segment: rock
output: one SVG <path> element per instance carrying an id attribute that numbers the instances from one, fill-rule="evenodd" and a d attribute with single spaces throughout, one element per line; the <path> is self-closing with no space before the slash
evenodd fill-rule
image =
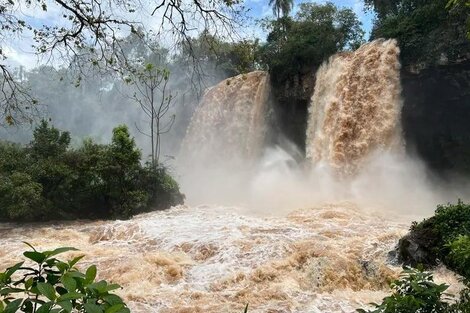
<path id="1" fill-rule="evenodd" d="M 415 229 L 399 240 L 398 247 L 397 246 L 398 261 L 407 266 L 415 267 L 419 264 L 427 268 L 435 266 L 438 264 L 438 254 L 436 248 L 438 246 L 439 240 L 438 236 L 430 229 Z"/>
<path id="2" fill-rule="evenodd" d="M 446 176 L 451 174 L 470 175 L 470 81 L 470 59 L 456 64 L 439 65 L 423 69 L 418 72 L 414 72 L 407 68 L 403 68 L 401 73 L 402 87 L 402 94 L 404 102 L 402 114 L 402 123 L 408 151 L 413 154 L 417 154 L 426 164 L 430 168 L 441 175 Z"/>

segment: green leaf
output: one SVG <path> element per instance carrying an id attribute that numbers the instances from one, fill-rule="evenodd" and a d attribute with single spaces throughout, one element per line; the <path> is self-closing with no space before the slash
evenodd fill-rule
<path id="1" fill-rule="evenodd" d="M 63 253 L 70 251 L 77 251 L 79 250 L 73 247 L 62 247 L 51 251 L 45 251 L 44 254 L 48 257 L 49 257 Z"/>
<path id="2" fill-rule="evenodd" d="M 83 255 L 76 257 L 70 261 L 69 262 L 69 266 L 70 268 L 75 267 L 73 266 L 85 256 Z"/>
<path id="3" fill-rule="evenodd" d="M 84 274 L 77 271 L 70 271 L 66 274 L 69 275 L 70 277 L 79 278 L 85 278 L 85 275 Z"/>
<path id="4" fill-rule="evenodd" d="M 22 254 L 29 259 L 30 259 L 37 263 L 41 263 L 46 259 L 46 255 L 42 253 L 34 251 L 35 252 L 29 251 L 25 252 Z"/>
<path id="5" fill-rule="evenodd" d="M 42 295 L 46 296 L 48 299 L 52 301 L 56 299 L 56 293 L 54 287 L 51 285 L 52 284 L 39 282 L 37 285 L 38 290 L 40 291 Z"/>
<path id="6" fill-rule="evenodd" d="M 110 294 L 103 297 L 104 302 L 105 301 L 110 305 L 112 306 L 117 304 L 121 304 L 123 303 L 122 299 L 118 296 L 114 294 Z"/>
<path id="7" fill-rule="evenodd" d="M 25 312 L 29 313 L 34 312 L 33 309 L 33 304 L 29 299 L 27 300 L 23 303 L 22 311 L 23 310 Z"/>
<path id="8" fill-rule="evenodd" d="M 116 304 L 112 306 L 105 310 L 105 313 L 115 313 L 119 311 L 124 308 L 124 304 Z"/>
<path id="9" fill-rule="evenodd" d="M 89 289 L 94 290 L 100 293 L 104 292 L 106 291 L 107 283 L 107 282 L 103 280 L 98 282 L 88 285 L 88 287 Z"/>
<path id="10" fill-rule="evenodd" d="M 57 299 L 57 302 L 63 302 L 61 301 L 71 300 L 80 299 L 84 297 L 85 297 L 85 295 L 77 292 L 70 292 L 61 296 Z"/>
<path id="11" fill-rule="evenodd" d="M 56 303 L 61 307 L 67 312 L 71 312 L 73 308 L 72 303 L 69 301 L 63 301 Z"/>
<path id="12" fill-rule="evenodd" d="M 4 295 L 2 296 L 8 295 L 13 293 L 17 293 L 24 292 L 24 289 L 18 288 L 11 288 L 7 287 L 7 288 L 0 289 L 0 295 Z"/>
<path id="13" fill-rule="evenodd" d="M 85 309 L 87 313 L 103 313 L 103 311 L 100 306 L 99 306 L 95 304 L 89 303 L 85 303 L 87 304 L 84 304 Z"/>
<path id="14" fill-rule="evenodd" d="M 25 289 L 28 290 L 31 288 L 34 282 L 33 278 L 32 277 L 28 279 L 27 279 L 24 284 L 25 285 Z"/>
<path id="15" fill-rule="evenodd" d="M 54 265 L 59 269 L 59 270 L 62 274 L 71 267 L 66 263 L 59 261 Z"/>
<path id="16" fill-rule="evenodd" d="M 74 278 L 73 278 L 69 275 L 68 274 L 70 273 L 66 273 L 63 277 L 62 275 L 61 281 L 65 288 L 70 292 L 75 291 L 77 284 Z"/>
<path id="17" fill-rule="evenodd" d="M 4 310 L 4 313 L 16 313 L 19 308 L 20 307 L 23 300 L 24 299 L 17 299 L 7 304 L 7 305 Z"/>
<path id="18" fill-rule="evenodd" d="M 5 278 L 8 279 L 24 264 L 24 262 L 20 262 L 9 268 L 7 270 L 5 273 Z"/>
<path id="19" fill-rule="evenodd" d="M 32 249 L 33 249 L 34 252 L 37 252 L 37 250 L 29 243 L 25 241 L 22 242 L 27 245 Z"/>
<path id="20" fill-rule="evenodd" d="M 87 269 L 85 277 L 85 284 L 89 284 L 93 282 L 95 280 L 97 272 L 97 269 L 95 265 L 92 265 Z"/>
<path id="21" fill-rule="evenodd" d="M 50 312 L 53 304 L 50 302 L 46 303 L 45 303 L 35 312 L 38 313 L 46 313 Z"/>
<path id="22" fill-rule="evenodd" d="M 118 289 L 119 289 L 122 287 L 118 284 L 112 284 L 108 285 L 105 289 L 105 291 L 110 291 Z"/>

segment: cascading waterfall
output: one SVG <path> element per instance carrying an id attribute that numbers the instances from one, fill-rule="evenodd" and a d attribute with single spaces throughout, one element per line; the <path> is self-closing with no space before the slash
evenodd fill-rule
<path id="1" fill-rule="evenodd" d="M 217 85 L 207 90 L 193 116 L 185 138 L 181 146 L 180 157 L 183 161 L 188 161 L 193 165 L 198 162 L 213 165 L 217 163 L 225 164 L 242 159 L 246 160 L 259 156 L 266 131 L 267 100 L 269 95 L 269 77 L 267 73 L 262 71 L 255 71 L 224 80 Z"/>
<path id="2" fill-rule="evenodd" d="M 376 150 L 387 150 L 400 148 L 402 139 L 401 135 L 400 118 L 402 104 L 400 97 L 400 76 L 399 49 L 395 40 L 386 40 L 380 39 L 364 45 L 354 52 L 334 55 L 320 67 L 317 73 L 315 91 L 312 97 L 308 123 L 306 148 L 308 157 L 316 164 L 326 163 L 339 175 L 349 176 L 358 172 L 367 156 Z"/>
<path id="3" fill-rule="evenodd" d="M 270 90 L 269 77 L 267 73 L 262 71 L 256 71 L 224 80 L 217 85 L 207 90 L 194 114 L 182 144 L 178 159 L 179 182 L 187 197 L 188 202 L 195 204 L 213 203 L 240 204 L 242 194 L 246 200 L 247 192 L 243 189 L 253 172 L 257 162 L 262 155 L 267 129 L 268 102 Z"/>

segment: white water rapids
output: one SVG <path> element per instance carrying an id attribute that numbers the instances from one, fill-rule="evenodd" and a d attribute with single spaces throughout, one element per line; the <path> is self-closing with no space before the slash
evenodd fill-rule
<path id="1" fill-rule="evenodd" d="M 388 252 L 394 248 L 398 239 L 407 231 L 408 221 L 396 222 L 378 213 L 364 211 L 349 202 L 294 211 L 283 217 L 261 217 L 250 214 L 241 208 L 205 206 L 194 207 L 180 206 L 167 211 L 144 214 L 127 221 L 103 222 L 74 222 L 57 224 L 20 226 L 8 224 L 0 225 L 0 269 L 17 262 L 26 247 L 21 241 L 26 241 L 41 249 L 69 246 L 78 247 L 85 256 L 83 266 L 93 263 L 99 267 L 99 277 L 121 284 L 123 288 L 119 293 L 127 300 L 134 312 L 242 312 L 246 303 L 250 304 L 250 312 L 350 312 L 372 301 L 377 301 L 387 294 L 389 281 L 394 278 L 401 269 L 387 262 Z M 441 269 L 442 274 L 447 282 L 456 282 L 451 274 Z"/>

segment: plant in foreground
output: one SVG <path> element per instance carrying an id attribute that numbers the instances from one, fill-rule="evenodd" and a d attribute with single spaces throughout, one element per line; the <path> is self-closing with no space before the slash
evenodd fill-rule
<path id="1" fill-rule="evenodd" d="M 363 309 L 358 309 L 357 312 L 364 313 L 410 313 L 414 312 L 431 313 L 448 312 L 449 304 L 444 298 L 447 294 L 443 293 L 447 290 L 448 285 L 444 284 L 437 284 L 433 281 L 433 277 L 431 273 L 425 272 L 420 269 L 407 268 L 402 273 L 399 279 L 392 283 L 393 294 L 384 298 L 381 304 L 371 303 L 375 307 L 372 311 L 367 311 Z"/>
<path id="2" fill-rule="evenodd" d="M 25 243 L 33 250 L 22 253 L 27 259 L 35 264 L 30 266 L 24 262 L 17 263 L 0 274 L 0 313 L 13 313 L 17 312 L 34 313 L 68 313 L 72 312 L 95 313 L 131 313 L 120 297 L 111 292 L 122 287 L 116 284 L 110 284 L 104 280 L 96 281 L 97 270 L 95 265 L 91 265 L 83 274 L 75 266 L 84 256 L 79 256 L 65 262 L 55 258 L 59 254 L 69 251 L 78 251 L 71 247 L 64 247 L 49 251 L 38 252 L 31 244 Z"/>

